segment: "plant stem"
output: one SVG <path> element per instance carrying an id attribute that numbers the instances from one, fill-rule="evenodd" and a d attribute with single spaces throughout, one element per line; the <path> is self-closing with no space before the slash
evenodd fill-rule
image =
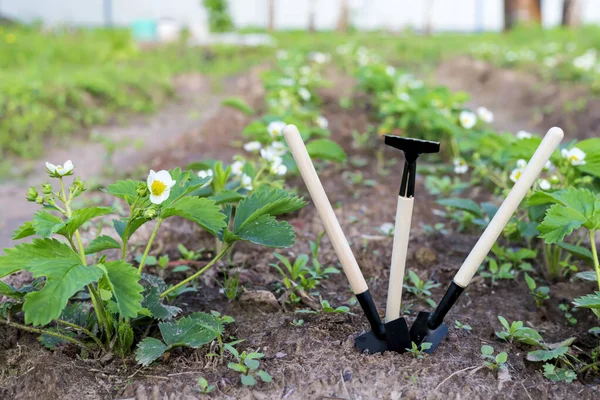
<path id="1" fill-rule="evenodd" d="M 0 323 L 19 329 L 34 333 L 45 335 L 53 336 L 72 343 L 84 349 L 88 349 L 90 347 L 82 342 L 76 339 L 63 335 L 59 333 L 37 328 L 35 328 L 13 322 L 0 318 Z"/>
<path id="2" fill-rule="evenodd" d="M 600 289 L 600 264 L 598 256 L 598 254 L 595 241 L 595 235 L 596 231 L 591 229 L 589 233 L 590 237 L 591 247 L 594 260 L 594 265 L 598 283 L 599 291 Z"/>
<path id="3" fill-rule="evenodd" d="M 577 371 L 578 374 L 587 371 L 588 369 L 596 367 L 600 367 L 600 362 L 595 362 L 597 363 L 593 363 L 586 365 Z"/>
<path id="4" fill-rule="evenodd" d="M 96 342 L 97 345 L 102 349 L 103 345 L 101 341 L 90 331 L 78 325 L 71 323 L 70 322 L 58 319 L 54 321 L 58 323 L 67 326 L 84 333 Z"/>
<path id="5" fill-rule="evenodd" d="M 123 238 L 122 259 L 124 261 L 126 260 L 126 256 L 128 240 L 129 230 L 131 222 L 138 202 L 139 201 L 139 197 L 138 196 L 131 207 L 130 214 L 130 216 L 124 229 Z"/>
<path id="6" fill-rule="evenodd" d="M 150 250 L 152 244 L 163 220 L 159 218 L 158 217 L 157 222 L 157 223 L 153 231 L 146 247 L 139 266 L 138 269 L 138 274 L 141 275 L 144 266 L 146 262 L 146 259 Z"/>
<path id="7" fill-rule="evenodd" d="M 218 254 L 203 268 L 191 276 L 180 282 L 176 285 L 168 289 L 160 295 L 161 298 L 166 296 L 170 293 L 178 289 L 186 284 L 191 281 L 195 279 L 215 264 L 228 250 L 232 246 L 232 242 L 231 244 L 226 244 L 219 254 Z"/>

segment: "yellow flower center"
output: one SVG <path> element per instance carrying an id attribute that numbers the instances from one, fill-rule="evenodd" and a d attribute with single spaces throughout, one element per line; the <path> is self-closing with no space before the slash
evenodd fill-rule
<path id="1" fill-rule="evenodd" d="M 521 177 L 522 173 L 521 171 L 517 172 L 515 175 L 515 179 L 517 180 Z"/>
<path id="2" fill-rule="evenodd" d="M 167 185 L 160 181 L 156 180 L 152 182 L 151 187 L 151 191 L 152 195 L 156 196 L 160 196 L 163 194 L 167 187 Z"/>
<path id="3" fill-rule="evenodd" d="M 580 160 L 577 156 L 573 155 L 572 154 L 569 158 L 570 162 L 571 161 L 579 162 Z"/>

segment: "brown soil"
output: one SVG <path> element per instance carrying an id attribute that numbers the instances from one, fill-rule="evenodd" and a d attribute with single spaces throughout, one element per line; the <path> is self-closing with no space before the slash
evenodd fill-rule
<path id="1" fill-rule="evenodd" d="M 357 306 L 351 308 L 356 315 L 324 314 L 318 315 L 284 312 L 282 307 L 262 306 L 252 302 L 228 302 L 211 279 L 206 279 L 200 292 L 181 296 L 178 304 L 188 310 L 204 311 L 215 310 L 234 317 L 236 321 L 226 332 L 227 336 L 246 339 L 238 348 L 265 352 L 264 368 L 275 378 L 272 384 L 261 384 L 251 389 L 242 387 L 236 374 L 226 367 L 227 359 L 215 364 L 205 357 L 209 349 L 173 351 L 168 358 L 150 367 L 141 369 L 131 360 L 84 360 L 74 357 L 70 349 L 52 352 L 44 351 L 31 335 L 0 327 L 0 398 L 121 399 L 189 399 L 202 397 L 195 389 L 196 378 L 202 376 L 217 386 L 211 397 L 238 399 L 397 399 L 401 398 L 454 399 L 532 399 L 599 398 L 598 378 L 586 377 L 572 384 L 552 383 L 542 376 L 541 365 L 525 361 L 526 348 L 500 342 L 493 334 L 500 326 L 496 316 L 502 315 L 511 320 L 521 320 L 536 328 L 550 342 L 576 335 L 576 346 L 587 352 L 593 345 L 585 331 L 594 325 L 589 312 L 577 312 L 578 324 L 574 327 L 566 327 L 564 317 L 557 309 L 558 303 L 591 291 L 592 285 L 566 283 L 550 284 L 552 300 L 537 311 L 523 281 L 500 281 L 495 287 L 477 277 L 446 319 L 450 329 L 448 337 L 435 353 L 419 361 L 408 354 L 367 355 L 358 353 L 353 345 L 354 337 L 369 327 Z M 373 150 L 353 149 L 350 131 L 365 129 L 368 122 L 364 109 L 343 110 L 338 107 L 336 98 L 347 85 L 345 79 L 336 79 L 334 88 L 324 92 L 325 116 L 329 119 L 334 140 L 344 145 L 350 157 L 366 157 L 369 162 L 364 168 L 346 167 L 378 182 L 374 187 L 350 186 L 341 177 L 344 168 L 325 164 L 320 175 L 380 310 L 384 310 L 392 239 L 380 235 L 378 228 L 383 222 L 393 222 L 401 166 L 399 153 L 385 149 L 384 155 L 390 174 L 381 175 Z M 433 298 L 438 300 L 477 238 L 474 234 L 425 235 L 420 224 L 440 222 L 432 212 L 436 205 L 419 180 L 417 190 L 419 198 L 414 211 L 408 267 L 424 278 L 440 282 L 442 286 L 434 290 Z M 244 125 L 236 111 L 222 109 L 215 115 L 214 124 L 209 124 L 186 143 L 188 147 L 174 158 L 169 154 L 156 154 L 164 167 L 204 158 L 209 154 L 229 158 L 230 153 L 216 153 Z M 242 245 L 235 248 L 234 265 L 244 265 L 241 281 L 247 291 L 275 289 L 276 271 L 267 264 L 275 261 L 271 250 Z M 296 246 L 281 253 L 293 255 L 308 252 L 308 240 L 314 240 L 323 228 L 315 209 L 311 204 L 290 218 L 298 236 Z M 174 222 L 161 230 L 162 251 L 175 255 L 173 248 L 180 240 L 193 248 L 210 247 L 211 239 L 189 225 Z M 480 346 L 491 343 L 496 350 L 509 352 L 509 380 L 500 380 L 494 372 L 481 367 Z M 349 304 L 353 296 L 344 277 L 336 274 L 319 286 L 320 295 L 334 306 Z M 337 258 L 325 237 L 320 260 L 325 265 L 337 265 Z M 405 302 L 414 302 L 408 319 L 412 321 L 417 311 L 427 307 L 405 293 Z M 453 328 L 456 319 L 473 327 L 471 332 Z M 291 183 L 306 195 L 302 181 L 297 178 Z M 306 322 L 300 327 L 291 326 L 290 321 L 302 318 Z M 248 88 L 257 86 L 253 77 Z"/>

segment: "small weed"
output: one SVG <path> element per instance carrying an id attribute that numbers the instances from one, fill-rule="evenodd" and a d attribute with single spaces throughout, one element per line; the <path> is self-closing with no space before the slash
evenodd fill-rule
<path id="1" fill-rule="evenodd" d="M 411 348 L 407 348 L 406 350 L 412 354 L 414 358 L 419 359 L 423 359 L 424 357 L 425 351 L 431 348 L 432 344 L 432 343 L 428 342 L 424 342 L 419 346 L 414 342 L 411 343 Z"/>
<path id="2" fill-rule="evenodd" d="M 427 281 L 421 280 L 417 274 L 410 270 L 409 269 L 408 274 L 409 281 L 413 284 L 404 284 L 404 288 L 410 293 L 414 294 L 418 299 L 423 301 L 432 307 L 436 307 L 436 303 L 430 298 L 431 294 L 432 294 L 430 290 L 441 285 L 432 281 Z"/>
<path id="3" fill-rule="evenodd" d="M 201 394 L 208 394 L 214 390 L 214 385 L 209 385 L 208 381 L 204 378 L 200 377 L 197 381 L 198 388 Z"/>
<path id="4" fill-rule="evenodd" d="M 472 329 L 472 327 L 470 325 L 461 323 L 460 321 L 456 320 L 455 321 L 455 328 L 460 329 L 466 330 L 467 331 L 471 331 Z"/>
<path id="5" fill-rule="evenodd" d="M 535 301 L 535 303 L 538 308 L 542 306 L 544 301 L 550 298 L 549 294 L 550 290 L 549 288 L 545 286 L 537 287 L 536 281 L 525 272 L 524 276 L 528 287 Z"/>
<path id="6" fill-rule="evenodd" d="M 225 344 L 225 349 L 229 351 L 234 358 L 235 362 L 229 362 L 227 366 L 228 368 L 240 373 L 240 379 L 243 385 L 248 386 L 253 386 L 257 384 L 256 377 L 257 375 L 263 382 L 268 383 L 272 382 L 272 377 L 264 370 L 260 369 L 260 361 L 258 361 L 264 357 L 264 354 L 256 352 L 247 353 L 245 351 L 240 354 L 231 344 Z"/>
<path id="7" fill-rule="evenodd" d="M 508 359 L 508 354 L 505 352 L 498 353 L 495 357 L 493 354 L 494 350 L 493 346 L 485 345 L 481 347 L 481 356 L 484 360 L 484 365 L 488 368 L 494 371 L 503 368 L 507 368 L 506 363 Z"/>
<path id="8" fill-rule="evenodd" d="M 568 325 L 572 325 L 573 326 L 577 324 L 577 319 L 573 316 L 571 307 L 567 304 L 563 303 L 558 306 L 560 311 L 562 311 Z"/>

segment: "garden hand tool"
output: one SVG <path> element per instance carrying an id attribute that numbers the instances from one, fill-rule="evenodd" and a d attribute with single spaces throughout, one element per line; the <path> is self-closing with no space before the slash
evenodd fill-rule
<path id="1" fill-rule="evenodd" d="M 285 138 L 326 230 L 352 289 L 370 324 L 371 330 L 361 335 L 355 339 L 356 346 L 362 351 L 367 350 L 371 353 L 378 353 L 388 350 L 400 348 L 403 344 L 397 344 L 396 338 L 387 333 L 387 326 L 382 323 L 364 278 L 336 217 L 305 146 L 297 127 L 293 125 L 288 125 L 283 132 Z"/>
<path id="2" fill-rule="evenodd" d="M 411 347 L 410 333 L 405 318 L 400 316 L 403 284 L 413 208 L 416 172 L 416 160 L 422 153 L 438 153 L 441 143 L 391 135 L 385 135 L 385 144 L 403 151 L 405 155 L 405 160 L 397 206 L 392 254 L 385 320 L 388 335 L 393 336 L 402 348 L 393 350 L 401 352 Z"/>
<path id="3" fill-rule="evenodd" d="M 560 128 L 554 127 L 548 131 L 523 172 L 496 213 L 457 273 L 443 298 L 433 313 L 425 312 L 420 312 L 412 326 L 410 332 L 412 341 L 419 345 L 424 342 L 428 342 L 432 344 L 426 353 L 432 353 L 441 342 L 448 332 L 448 327 L 442 320 L 468 285 L 506 225 L 534 182 L 548 160 L 563 138 L 564 134 Z"/>

